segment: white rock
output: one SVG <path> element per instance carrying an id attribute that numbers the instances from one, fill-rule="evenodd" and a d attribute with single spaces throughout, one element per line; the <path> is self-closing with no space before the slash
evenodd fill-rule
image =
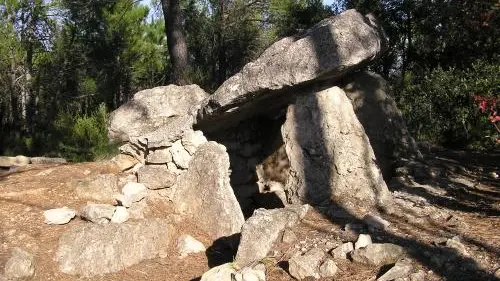
<path id="1" fill-rule="evenodd" d="M 319 270 L 320 276 L 324 278 L 331 277 L 335 276 L 338 270 L 338 268 L 334 261 L 330 260 L 332 259 L 328 259 L 320 266 Z"/>
<path id="2" fill-rule="evenodd" d="M 233 275 L 235 280 L 237 281 L 242 281 L 242 277 L 241 274 L 237 274 L 236 270 L 233 264 L 232 263 L 228 263 L 212 268 L 203 274 L 200 281 L 234 281 L 232 277 Z"/>
<path id="3" fill-rule="evenodd" d="M 140 183 L 132 182 L 128 182 L 122 189 L 122 194 L 133 202 L 137 202 L 141 200 L 145 197 L 147 191 L 147 187 L 144 184 Z"/>
<path id="4" fill-rule="evenodd" d="M 187 131 L 182 139 L 182 144 L 184 148 L 190 155 L 194 154 L 198 146 L 202 144 L 207 142 L 207 140 L 202 131 Z"/>
<path id="5" fill-rule="evenodd" d="M 185 150 L 180 139 L 172 144 L 172 146 L 170 149 L 171 155 L 172 153 L 173 162 L 179 167 L 185 169 L 187 169 L 192 156 Z"/>
<path id="6" fill-rule="evenodd" d="M 111 219 L 111 222 L 114 223 L 122 223 L 128 220 L 129 218 L 129 214 L 127 208 L 123 206 L 117 206 L 115 211 Z"/>
<path id="7" fill-rule="evenodd" d="M 6 280 L 23 280 L 28 278 L 34 275 L 35 270 L 34 257 L 29 253 L 19 248 L 13 248 L 12 255 L 5 265 L 4 271 Z"/>
<path id="8" fill-rule="evenodd" d="M 261 272 L 263 271 L 253 269 L 249 267 L 247 267 L 241 270 L 242 277 L 242 281 L 265 281 L 265 273 Z"/>
<path id="9" fill-rule="evenodd" d="M 359 249 L 367 246 L 371 244 L 372 244 L 371 236 L 367 234 L 360 234 L 357 241 L 356 241 L 355 245 L 355 249 Z"/>
<path id="10" fill-rule="evenodd" d="M 182 235 L 178 240 L 178 246 L 177 244 L 179 254 L 182 258 L 187 256 L 192 253 L 194 253 L 205 252 L 206 250 L 205 246 L 199 241 L 189 235 Z"/>
<path id="11" fill-rule="evenodd" d="M 48 224 L 55 224 L 59 225 L 68 223 L 70 220 L 76 216 L 76 211 L 65 207 L 63 208 L 52 209 L 44 211 L 45 223 Z"/>
<path id="12" fill-rule="evenodd" d="M 120 205 L 128 208 L 132 206 L 132 199 L 128 196 L 126 196 L 122 194 L 116 194 L 112 196 L 114 197 L 114 198 L 118 203 Z"/>
<path id="13" fill-rule="evenodd" d="M 341 245 L 335 248 L 331 253 L 334 258 L 339 259 L 346 259 L 348 253 L 354 250 L 354 247 L 352 242 L 347 242 L 349 243 L 344 243 Z"/>

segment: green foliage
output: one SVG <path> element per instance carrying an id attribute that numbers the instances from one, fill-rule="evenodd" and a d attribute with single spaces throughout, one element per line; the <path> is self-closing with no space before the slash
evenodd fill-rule
<path id="1" fill-rule="evenodd" d="M 462 70 L 455 68 L 445 70 L 440 67 L 431 70 L 423 77 L 419 77 L 410 72 L 406 73 L 404 85 L 397 98 L 406 118 L 407 125 L 418 139 L 431 141 L 449 146 L 462 147 L 468 146 L 477 148 L 484 147 L 491 147 L 499 136 L 493 125 L 484 114 L 480 113 L 478 106 L 473 99 L 473 95 L 492 97 L 498 96 L 500 92 L 500 65 L 496 63 L 487 63 L 483 61 L 476 61 L 470 68 Z"/>
<path id="2" fill-rule="evenodd" d="M 61 138 L 58 144 L 58 148 L 65 157 L 74 161 L 86 161 L 97 160 L 110 157 L 118 152 L 115 145 L 110 144 L 107 134 L 107 129 L 106 127 L 108 115 L 105 104 L 101 104 L 97 110 L 90 115 L 85 115 L 73 116 L 68 113 L 60 113 L 54 123 L 57 133 Z"/>

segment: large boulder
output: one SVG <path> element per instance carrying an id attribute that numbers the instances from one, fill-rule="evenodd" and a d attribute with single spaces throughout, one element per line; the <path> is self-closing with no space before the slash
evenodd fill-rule
<path id="1" fill-rule="evenodd" d="M 377 165 L 375 156 L 369 140 L 355 114 L 352 106 L 344 91 L 337 87 L 333 87 L 317 92 L 312 90 L 297 98 L 296 102 L 288 108 L 285 122 L 281 129 L 288 158 L 290 162 L 290 175 L 285 188 L 287 192 L 288 200 L 292 202 L 304 202 L 316 204 L 327 204 L 331 201 L 360 217 L 369 211 L 375 210 L 379 207 L 388 208 L 392 202 L 390 193 Z"/>
<path id="2" fill-rule="evenodd" d="M 179 116 L 183 116 L 193 111 L 200 102 L 209 95 L 197 85 L 178 86 L 174 85 L 169 85 L 145 90 L 139 92 L 135 94 L 131 101 L 121 106 L 110 115 L 108 126 L 108 134 L 110 139 L 116 142 L 126 142 L 130 140 L 134 137 L 138 137 L 155 131 Z"/>
<path id="3" fill-rule="evenodd" d="M 218 90 L 206 101 L 204 106 L 198 111 L 198 124 L 205 132 L 214 131 L 223 126 L 234 124 L 255 114 L 281 108 L 293 99 L 293 91 L 286 91 L 292 87 L 304 84 L 309 84 L 315 81 L 336 79 L 378 57 L 387 48 L 387 38 L 372 16 L 365 16 L 354 10 L 348 10 L 336 16 L 325 19 L 300 35 L 285 38 L 275 43 L 270 47 L 256 60 L 246 65 L 241 71 L 224 82 Z"/>
<path id="4" fill-rule="evenodd" d="M 108 224 L 104 225 L 88 224 L 77 226 L 62 234 L 59 241 L 59 247 L 56 255 L 60 269 L 63 273 L 88 277 L 109 273 L 116 272 L 147 259 L 151 259 L 160 256 L 166 256 L 168 250 L 175 238 L 175 229 L 169 221 L 164 219 L 152 219 L 123 224 Z"/>
<path id="5" fill-rule="evenodd" d="M 197 223 L 199 227 L 207 233 L 213 240 L 239 233 L 244 222 L 244 217 L 237 200 L 230 185 L 229 170 L 229 157 L 224 146 L 214 142 L 207 142 L 198 148 L 189 164 L 189 169 L 178 177 L 176 186 L 176 190 L 173 201 L 178 212 Z"/>
<path id="6" fill-rule="evenodd" d="M 386 180 L 392 177 L 395 162 L 400 158 L 413 159 L 420 159 L 422 156 L 414 140 L 410 135 L 403 119 L 402 114 L 398 108 L 396 103 L 391 95 L 391 90 L 388 84 L 382 76 L 368 71 L 363 71 L 351 75 L 345 78 L 343 82 L 343 89 L 353 105 L 354 110 L 365 131 L 369 138 L 379 165 Z"/>
<path id="7" fill-rule="evenodd" d="M 246 221 L 242 228 L 241 235 L 241 239 L 235 260 L 236 265 L 239 267 L 247 266 L 256 261 L 259 261 L 266 257 L 274 244 L 286 227 L 291 227 L 298 223 L 306 214 L 308 210 L 308 205 L 293 205 L 285 208 L 273 209 L 269 210 L 263 209 L 259 209 L 254 212 L 253 216 Z"/>

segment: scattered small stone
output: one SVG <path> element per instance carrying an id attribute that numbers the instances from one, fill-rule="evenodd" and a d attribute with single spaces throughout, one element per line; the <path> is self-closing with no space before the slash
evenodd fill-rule
<path id="1" fill-rule="evenodd" d="M 354 250 L 351 254 L 351 258 L 355 261 L 360 263 L 376 265 L 382 265 L 394 263 L 402 257 L 403 257 L 405 253 L 404 249 L 400 246 L 394 244 L 388 243 L 374 243 L 376 244 L 371 244 L 363 248 L 358 249 Z"/>
<path id="2" fill-rule="evenodd" d="M 320 276 L 323 278 L 331 277 L 335 276 L 338 270 L 338 268 L 334 261 L 330 259 L 328 259 L 320 266 L 319 270 Z"/>
<path id="3" fill-rule="evenodd" d="M 386 220 L 385 220 L 379 216 L 371 213 L 367 213 L 363 218 L 363 222 L 369 226 L 370 226 L 376 229 L 386 229 L 390 224 L 391 223 Z"/>
<path id="4" fill-rule="evenodd" d="M 80 217 L 88 221 L 99 224 L 105 224 L 109 222 L 115 212 L 116 207 L 111 205 L 105 204 L 88 204 L 81 210 L 80 215 Z"/>
<path id="5" fill-rule="evenodd" d="M 289 229 L 285 229 L 283 234 L 282 241 L 284 243 L 290 244 L 296 241 L 297 240 L 297 236 L 296 235 L 293 231 Z"/>
<path id="6" fill-rule="evenodd" d="M 65 207 L 63 208 L 52 209 L 44 211 L 45 223 L 48 224 L 53 224 L 60 225 L 68 223 L 68 222 L 76 216 L 76 211 Z"/>
<path id="7" fill-rule="evenodd" d="M 249 267 L 246 267 L 241 270 L 242 281 L 265 281 L 265 272 L 258 270 L 253 269 Z"/>
<path id="8" fill-rule="evenodd" d="M 378 277 L 377 281 L 387 281 L 394 280 L 398 278 L 403 278 L 409 275 L 413 268 L 411 261 L 406 259 L 403 259 L 399 261 L 390 269 L 379 278 Z"/>
<path id="9" fill-rule="evenodd" d="M 295 279 L 301 280 L 307 277 L 320 278 L 319 268 L 321 263 L 325 256 L 325 253 L 321 250 L 317 248 L 314 248 L 309 251 L 303 255 L 294 255 L 289 261 L 289 272 Z"/>
<path id="10" fill-rule="evenodd" d="M 355 245 L 355 249 L 359 249 L 367 246 L 371 244 L 372 244 L 372 240 L 370 235 L 368 234 L 360 234 L 357 241 L 356 241 Z"/>
<path id="11" fill-rule="evenodd" d="M 426 280 L 425 276 L 426 277 L 425 271 L 421 270 L 419 270 L 419 271 L 410 275 L 410 281 L 424 281 Z"/>
<path id="12" fill-rule="evenodd" d="M 461 255 L 468 256 L 468 252 L 467 251 L 465 245 L 462 244 L 459 237 L 458 236 L 454 236 L 453 238 L 447 240 L 446 243 L 446 247 L 452 248 L 457 250 Z"/>
<path id="13" fill-rule="evenodd" d="M 237 273 L 236 270 L 235 266 L 231 263 L 227 263 L 222 265 L 214 267 L 209 270 L 203 274 L 200 281 L 234 281 L 234 280 L 238 281 L 242 281 L 242 277 L 241 274 Z"/>
<path id="14" fill-rule="evenodd" d="M 181 258 L 188 256 L 190 254 L 194 253 L 205 252 L 206 250 L 205 246 L 199 241 L 189 235 L 182 235 L 178 240 L 178 244 L 177 246 L 178 252 Z"/>
<path id="15" fill-rule="evenodd" d="M 145 185 L 141 183 L 129 182 L 122 188 L 122 192 L 124 196 L 128 198 L 133 202 L 137 202 L 141 200 L 145 197 L 147 189 Z"/>
<path id="16" fill-rule="evenodd" d="M 29 278 L 34 275 L 35 269 L 34 257 L 29 253 L 20 248 L 15 247 L 13 250 L 11 256 L 5 265 L 4 271 L 5 279 L 10 280 L 21 280 Z"/>
<path id="17" fill-rule="evenodd" d="M 131 198 L 122 194 L 116 194 L 113 196 L 116 201 L 117 201 L 118 205 L 123 206 L 129 208 L 131 207 L 133 202 L 132 202 Z"/>
<path id="18" fill-rule="evenodd" d="M 123 206 L 117 206 L 115 211 L 113 215 L 112 214 L 111 222 L 114 223 L 122 223 L 128 220 L 129 218 L 129 214 L 127 208 Z"/>
<path id="19" fill-rule="evenodd" d="M 354 247 L 352 242 L 346 242 L 348 243 L 344 243 L 333 250 L 331 252 L 332 256 L 336 259 L 345 259 L 347 258 L 347 254 L 354 250 Z"/>
<path id="20" fill-rule="evenodd" d="M 495 179 L 499 178 L 499 177 L 498 173 L 494 172 L 490 172 L 489 175 L 491 178 Z"/>

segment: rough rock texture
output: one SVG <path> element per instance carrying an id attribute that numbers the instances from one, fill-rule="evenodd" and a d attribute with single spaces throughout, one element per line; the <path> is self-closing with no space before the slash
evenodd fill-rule
<path id="1" fill-rule="evenodd" d="M 357 249 L 365 247 L 371 244 L 372 244 L 372 240 L 370 235 L 366 234 L 360 234 L 355 244 L 355 249 Z"/>
<path id="2" fill-rule="evenodd" d="M 200 281 L 233 281 L 235 280 L 231 277 L 235 275 L 236 275 L 236 269 L 232 263 L 227 263 L 222 265 L 211 268 L 211 269 L 203 274 Z M 237 281 L 241 281 L 241 278 Z"/>
<path id="3" fill-rule="evenodd" d="M 347 258 L 347 254 L 354 250 L 354 247 L 352 242 L 346 242 L 348 243 L 343 243 L 343 244 L 337 247 L 331 251 L 332 256 L 337 259 L 345 259 Z"/>
<path id="4" fill-rule="evenodd" d="M 133 99 L 113 112 L 110 116 L 108 126 L 108 134 L 110 139 L 119 143 L 128 141 L 132 138 L 142 136 L 158 129 L 168 123 L 174 118 L 185 115 L 195 109 L 195 106 L 209 95 L 197 85 L 178 86 L 174 85 L 170 85 L 141 91 L 135 94 Z"/>
<path id="5" fill-rule="evenodd" d="M 289 269 L 290 275 L 299 280 L 301 280 L 307 277 L 313 277 L 317 279 L 321 277 L 319 270 L 321 264 L 325 257 L 325 253 L 319 248 L 314 248 L 309 251 L 303 255 L 296 255 L 292 257 L 289 261 Z"/>
<path id="6" fill-rule="evenodd" d="M 119 191 L 118 186 L 118 177 L 114 174 L 103 174 L 92 177 L 88 177 L 84 179 L 74 181 L 72 184 L 75 188 L 76 195 L 81 198 L 92 200 L 101 201 L 113 201 L 113 195 Z"/>
<path id="7" fill-rule="evenodd" d="M 101 225 L 87 224 L 77 226 L 62 234 L 59 241 L 59 247 L 56 255 L 60 269 L 63 273 L 88 277 L 119 271 L 126 267 L 136 264 L 144 260 L 166 255 L 168 249 L 175 234 L 175 230 L 168 220 L 158 219 L 153 219 L 121 224 L 113 224 Z"/>
<path id="8" fill-rule="evenodd" d="M 30 158 L 31 164 L 62 164 L 67 163 L 67 160 L 63 158 L 51 157 L 32 157 Z"/>
<path id="9" fill-rule="evenodd" d="M 118 154 L 120 155 L 115 156 L 111 161 L 116 164 L 120 171 L 124 171 L 129 169 L 135 166 L 138 162 L 138 160 L 134 157 L 130 155 L 122 154 Z"/>
<path id="10" fill-rule="evenodd" d="M 386 49 L 387 45 L 386 36 L 371 16 L 366 17 L 354 10 L 348 10 L 339 15 L 324 20 L 298 36 L 284 38 L 271 46 L 256 60 L 246 65 L 241 71 L 224 82 L 220 88 L 205 102 L 206 105 L 199 110 L 198 115 L 199 124 L 205 132 L 215 130 L 222 125 L 233 124 L 259 112 L 268 112 L 281 107 L 290 101 L 292 93 L 286 90 L 293 86 L 305 84 L 318 80 L 337 78 L 349 72 L 374 59 Z"/>
<path id="11" fill-rule="evenodd" d="M 174 185 L 176 180 L 176 176 L 173 172 L 169 171 L 166 165 L 146 165 L 139 169 L 137 173 L 139 183 L 143 184 L 149 189 L 159 189 L 166 188 L 170 187 Z"/>
<path id="12" fill-rule="evenodd" d="M 176 190 L 173 201 L 176 208 L 180 213 L 191 219 L 214 240 L 240 232 L 244 221 L 243 215 L 229 182 L 229 157 L 224 146 L 213 142 L 209 142 L 200 146 L 194 155 L 189 165 L 189 169 L 177 178 Z"/>
<path id="13" fill-rule="evenodd" d="M 24 280 L 33 276 L 35 271 L 35 261 L 33 255 L 27 252 L 20 248 L 13 248 L 12 255 L 6 263 L 4 269 L 4 277 L 8 280 Z"/>
<path id="14" fill-rule="evenodd" d="M 86 220 L 99 224 L 105 224 L 109 222 L 113 216 L 113 215 L 115 211 L 116 207 L 111 205 L 105 204 L 87 204 L 81 211 L 79 216 Z"/>
<path id="15" fill-rule="evenodd" d="M 282 132 L 287 154 L 290 161 L 290 177 L 285 188 L 287 192 L 287 200 L 294 202 L 311 202 L 317 204 L 327 203 L 331 200 L 356 215 L 360 216 L 378 207 L 389 207 L 392 201 L 390 193 L 379 169 L 376 164 L 376 159 L 367 136 L 364 131 L 354 112 L 351 104 L 343 91 L 338 86 L 317 92 L 311 91 L 305 95 L 298 97 L 294 105 L 289 106 Z"/>
<path id="16" fill-rule="evenodd" d="M 409 275 L 413 268 L 411 261 L 404 259 L 403 259 L 399 261 L 390 269 L 379 278 L 378 277 L 377 281 L 387 281 L 394 280 L 398 278 L 403 278 Z"/>
<path id="17" fill-rule="evenodd" d="M 299 206 L 295 205 L 284 208 L 267 210 L 265 209 L 259 209 L 254 212 L 253 216 L 248 219 L 243 226 L 241 232 L 241 238 L 236 257 L 235 262 L 238 266 L 242 267 L 265 258 L 275 242 L 286 227 L 291 227 L 298 223 L 306 214 L 309 208 L 308 205 Z"/>
<path id="18" fill-rule="evenodd" d="M 126 207 L 122 206 L 117 206 L 116 209 L 111 218 L 111 222 L 114 223 L 122 223 L 128 220 L 130 216 L 128 211 Z"/>
<path id="19" fill-rule="evenodd" d="M 343 88 L 352 103 L 355 112 L 365 131 L 369 138 L 379 165 L 383 173 L 386 180 L 390 179 L 392 175 L 395 161 L 402 157 L 408 159 L 421 159 L 422 156 L 414 140 L 410 135 L 407 129 L 401 113 L 391 95 L 389 85 L 380 75 L 370 72 L 365 71 L 351 75 L 345 79 Z"/>
<path id="20" fill-rule="evenodd" d="M 394 263 L 405 254 L 404 249 L 400 246 L 388 243 L 384 243 L 382 244 L 371 244 L 363 248 L 357 249 L 351 253 L 351 257 L 354 261 L 367 264 L 378 265 L 382 265 Z"/>

